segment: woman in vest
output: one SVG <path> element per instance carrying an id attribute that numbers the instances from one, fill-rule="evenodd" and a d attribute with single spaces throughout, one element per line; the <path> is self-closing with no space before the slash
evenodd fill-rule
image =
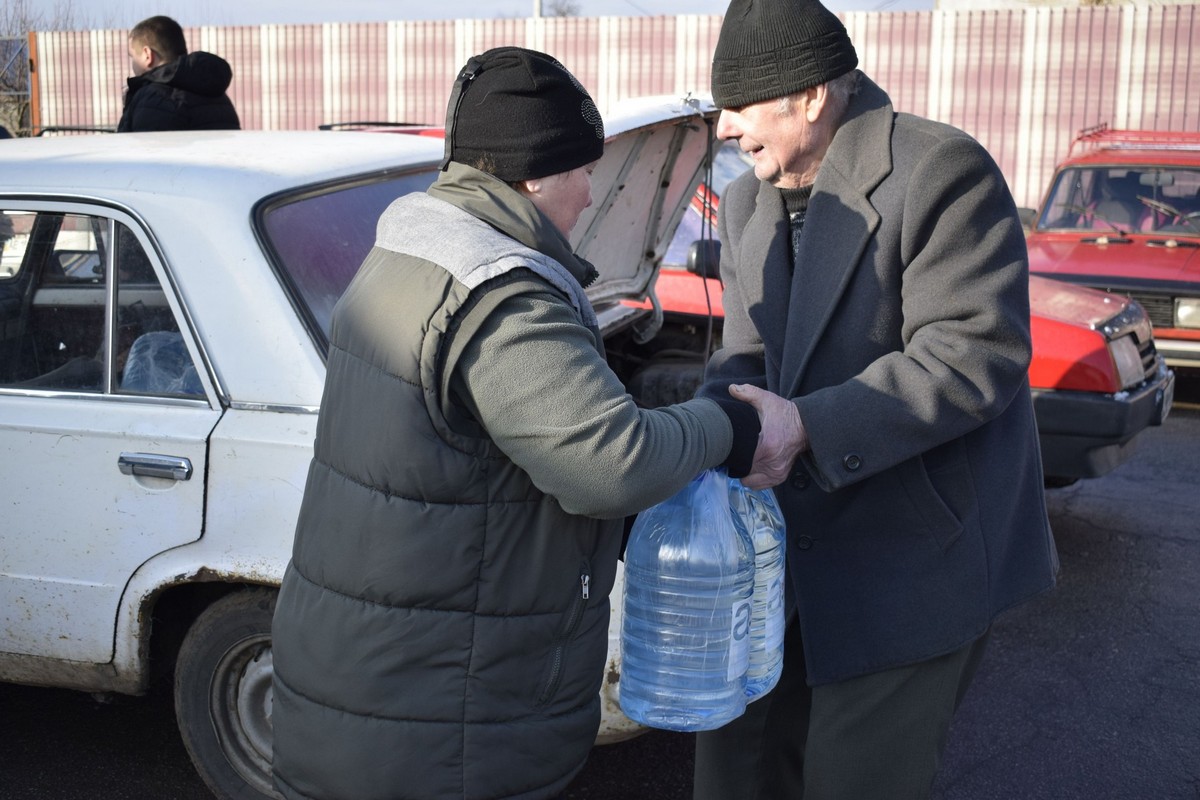
<path id="1" fill-rule="evenodd" d="M 599 686 L 606 657 L 609 602 L 625 517 L 673 495 L 702 470 L 726 463 L 735 475 L 749 470 L 760 423 L 753 407 L 732 399 L 695 400 L 658 410 L 639 409 L 604 360 L 601 333 L 584 289 L 596 271 L 572 252 L 566 237 L 590 200 L 590 174 L 604 147 L 603 123 L 590 96 L 561 64 L 543 53 L 507 46 L 471 58 L 460 73 L 449 102 L 443 170 L 427 193 L 401 197 L 381 216 L 376 244 L 334 312 L 325 393 L 291 561 L 279 596 L 274 626 L 274 767 L 278 789 L 288 798 L 549 798 L 558 796 L 583 766 L 599 725 Z"/>

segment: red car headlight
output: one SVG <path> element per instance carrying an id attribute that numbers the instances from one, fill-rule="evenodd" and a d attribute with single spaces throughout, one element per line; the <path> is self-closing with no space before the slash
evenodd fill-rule
<path id="1" fill-rule="evenodd" d="M 1176 327 L 1181 328 L 1200 329 L 1200 298 L 1190 298 L 1184 297 L 1176 299 L 1174 313 Z"/>

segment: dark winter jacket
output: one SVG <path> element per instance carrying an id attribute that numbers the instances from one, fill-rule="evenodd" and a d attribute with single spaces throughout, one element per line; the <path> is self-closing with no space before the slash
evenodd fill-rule
<path id="1" fill-rule="evenodd" d="M 223 59 L 208 52 L 196 51 L 135 77 L 129 77 L 123 113 L 117 128 L 117 132 L 240 129 L 240 122 L 236 111 L 226 92 L 232 80 L 232 67 Z"/>
<path id="2" fill-rule="evenodd" d="M 604 361 L 594 313 L 581 286 L 589 269 L 529 201 L 492 176 L 453 163 L 426 194 L 404 196 L 384 212 L 375 246 L 333 313 L 326 387 L 293 552 L 280 592 L 274 625 L 274 767 L 278 788 L 289 798 L 411 799 L 556 797 L 584 764 L 600 720 L 599 692 L 608 644 L 609 603 L 622 531 L 620 518 L 674 494 L 696 473 L 723 460 L 733 439 L 728 420 L 715 402 L 700 399 L 667 409 L 639 410 Z"/>

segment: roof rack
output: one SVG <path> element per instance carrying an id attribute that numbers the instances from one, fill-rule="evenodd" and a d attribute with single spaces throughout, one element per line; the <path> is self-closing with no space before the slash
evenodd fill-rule
<path id="1" fill-rule="evenodd" d="M 1123 130 L 1110 128 L 1107 122 L 1080 130 L 1072 142 L 1068 154 L 1068 158 L 1084 153 L 1102 149 L 1157 150 L 1200 150 L 1200 132 L 1135 130 Z"/>

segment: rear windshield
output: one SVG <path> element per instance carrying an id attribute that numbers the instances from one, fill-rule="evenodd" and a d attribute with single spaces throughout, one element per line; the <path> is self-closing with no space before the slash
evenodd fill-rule
<path id="1" fill-rule="evenodd" d="M 391 202 L 407 193 L 424 191 L 432 184 L 438 172 L 429 169 L 315 188 L 298 195 L 274 199 L 260 209 L 258 226 L 281 278 L 290 290 L 297 309 L 309 325 L 320 349 L 325 352 L 333 308 L 375 242 L 377 221 Z"/>

